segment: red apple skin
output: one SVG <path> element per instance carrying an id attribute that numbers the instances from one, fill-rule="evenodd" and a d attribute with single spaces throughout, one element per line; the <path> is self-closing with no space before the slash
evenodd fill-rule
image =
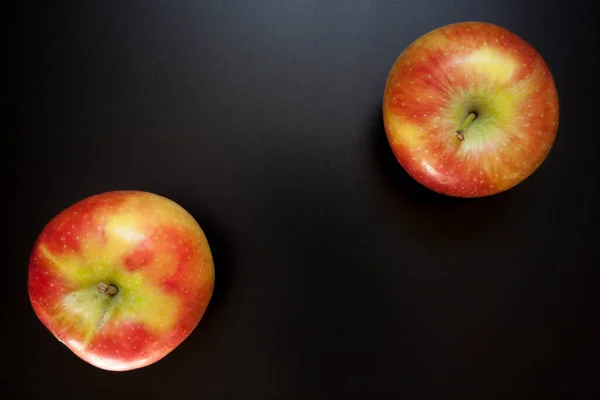
<path id="1" fill-rule="evenodd" d="M 163 358 L 188 337 L 198 324 L 208 305 L 214 289 L 214 268 L 211 252 L 204 233 L 192 216 L 176 203 L 159 195 L 137 191 L 117 191 L 94 195 L 71 206 L 52 219 L 38 237 L 30 257 L 28 283 L 29 296 L 35 313 L 48 330 L 78 356 L 92 365 L 105 370 L 122 371 L 145 367 Z M 114 296 L 98 293 L 97 286 L 100 282 L 117 286 L 119 292 Z"/>
<path id="2" fill-rule="evenodd" d="M 408 46 L 393 64 L 386 81 L 383 103 L 383 118 L 388 141 L 399 163 L 417 181 L 434 191 L 454 197 L 480 197 L 492 195 L 514 187 L 532 174 L 546 158 L 556 138 L 559 116 L 558 96 L 551 72 L 539 53 L 521 38 L 500 26 L 481 22 L 464 22 L 441 27 L 424 35 Z M 470 112 L 476 112 L 477 118 L 466 130 L 463 142 L 455 134 Z"/>

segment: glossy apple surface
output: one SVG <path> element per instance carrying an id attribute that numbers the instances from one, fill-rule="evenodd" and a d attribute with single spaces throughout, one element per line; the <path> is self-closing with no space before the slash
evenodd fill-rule
<path id="1" fill-rule="evenodd" d="M 545 160 L 555 140 L 559 118 L 559 101 L 552 74 L 539 53 L 520 37 L 499 26 L 481 22 L 466 22 L 444 26 L 425 34 L 407 47 L 393 64 L 386 81 L 383 103 L 383 116 L 388 141 L 399 163 L 417 181 L 434 191 L 454 197 L 480 197 L 492 195 L 514 187 L 532 174 Z"/>
<path id="2" fill-rule="evenodd" d="M 180 344 L 197 326 L 209 303 L 214 288 L 214 268 L 211 252 L 205 235 L 193 217 L 175 202 L 151 193 L 135 191 L 118 191 L 95 195 L 74 204 L 52 219 L 38 237 L 30 258 L 28 282 L 29 295 L 34 311 L 43 324 L 63 343 L 79 357 L 97 367 L 108 370 L 121 371 L 143 367 L 160 360 Z"/>

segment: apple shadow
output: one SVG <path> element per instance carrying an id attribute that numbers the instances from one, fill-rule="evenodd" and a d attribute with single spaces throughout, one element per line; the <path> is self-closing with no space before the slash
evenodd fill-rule
<path id="1" fill-rule="evenodd" d="M 479 198 L 462 198 L 447 196 L 433 191 L 420 184 L 407 173 L 397 160 L 389 144 L 385 131 L 381 109 L 381 103 L 372 114 L 369 125 L 371 151 L 369 156 L 371 157 L 370 164 L 375 167 L 375 175 L 381 187 L 385 191 L 384 196 L 387 200 L 394 203 L 390 207 L 396 210 L 403 223 L 408 223 L 415 233 L 424 236 L 429 240 L 463 242 L 478 236 L 492 225 L 505 217 L 509 211 L 514 197 L 511 190 L 491 196 Z"/>

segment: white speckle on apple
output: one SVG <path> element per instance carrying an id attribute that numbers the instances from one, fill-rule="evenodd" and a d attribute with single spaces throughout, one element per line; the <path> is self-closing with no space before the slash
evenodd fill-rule
<path id="1" fill-rule="evenodd" d="M 542 120 L 544 118 L 544 114 L 541 114 L 540 117 Z"/>
<path id="2" fill-rule="evenodd" d="M 400 104 L 403 106 L 405 106 L 405 103 L 403 102 Z"/>
<path id="3" fill-rule="evenodd" d="M 425 113 L 422 115 L 425 117 L 428 115 Z"/>

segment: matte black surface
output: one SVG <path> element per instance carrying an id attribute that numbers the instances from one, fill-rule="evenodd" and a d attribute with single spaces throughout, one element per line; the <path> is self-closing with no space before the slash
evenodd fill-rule
<path id="1" fill-rule="evenodd" d="M 592 1 L 190 1 L 20 2 L 16 14 L 5 15 L 18 27 L 11 40 L 16 45 L 13 108 L 17 131 L 4 129 L 4 149 L 10 156 L 3 200 L 8 240 L 3 247 L 3 345 L 2 389 L 11 395 L 82 399 L 159 398 L 363 398 L 369 395 L 399 394 L 407 398 L 517 398 L 574 398 L 593 388 L 597 378 L 598 254 L 597 236 L 600 171 L 598 115 L 600 14 Z M 46 223 L 65 207 L 92 194 L 115 189 L 142 189 L 165 195 L 187 208 L 204 228 L 214 252 L 217 276 L 215 297 L 198 329 L 171 355 L 150 367 L 127 373 L 108 373 L 87 365 L 56 340 L 35 317 L 27 296 L 27 266 L 32 244 Z M 384 137 L 380 106 L 386 75 L 399 53 L 417 37 L 446 23 L 477 19 L 502 25 L 526 39 L 542 54 L 554 74 L 560 98 L 561 120 L 557 141 L 548 159 L 530 179 L 508 192 L 490 198 L 465 201 L 440 196 L 416 184 L 396 163 Z"/>

